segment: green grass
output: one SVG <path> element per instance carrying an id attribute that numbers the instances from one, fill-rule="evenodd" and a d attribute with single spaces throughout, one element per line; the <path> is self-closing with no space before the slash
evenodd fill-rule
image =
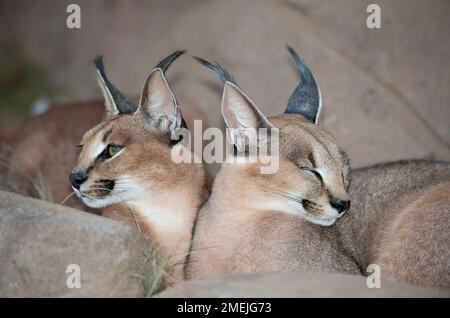
<path id="1" fill-rule="evenodd" d="M 161 290 L 168 275 L 166 271 L 167 260 L 163 259 L 153 247 L 150 251 L 146 252 L 136 268 L 131 271 L 131 276 L 137 279 L 142 282 L 144 290 L 143 295 L 145 298 L 149 298 Z"/>
<path id="2" fill-rule="evenodd" d="M 160 255 L 156 252 L 153 248 L 152 251 L 146 255 L 146 266 L 144 267 L 146 270 L 144 285 L 145 287 L 145 297 L 147 298 L 151 297 L 159 291 L 160 291 L 168 274 L 165 269 L 167 264 L 168 260 L 162 259 Z"/>

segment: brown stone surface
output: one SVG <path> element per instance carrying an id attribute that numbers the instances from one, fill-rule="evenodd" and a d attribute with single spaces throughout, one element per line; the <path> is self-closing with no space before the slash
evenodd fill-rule
<path id="1" fill-rule="evenodd" d="M 138 276 L 143 274 L 144 266 L 145 252 L 151 249 L 150 243 L 131 227 L 116 221 L 42 201 L 0 191 L 0 297 L 131 297 L 142 296 L 144 292 L 144 282 Z M 81 288 L 68 288 L 66 284 L 67 276 L 66 271 L 68 264 L 76 264 L 80 266 L 81 274 Z"/>
<path id="2" fill-rule="evenodd" d="M 274 298 L 342 297 L 359 297 L 363 298 L 374 297 L 450 297 L 450 292 L 431 289 L 427 289 L 392 283 L 381 282 L 381 289 L 371 289 L 366 286 L 366 277 L 337 274 L 310 274 L 288 273 L 259 273 L 257 274 L 240 274 L 202 280 L 183 282 L 172 288 L 166 290 L 155 296 L 157 297 L 202 298 L 208 297 L 213 298 L 217 297 L 258 298 L 270 297 Z"/>
<path id="3" fill-rule="evenodd" d="M 150 250 L 151 245 L 129 226 L 115 221 L 46 202 L 0 191 L 0 297 L 130 297 L 143 296 L 145 287 L 141 276 L 151 269 L 142 266 L 145 252 Z M 366 283 L 366 277 L 332 274 L 259 273 L 234 275 L 206 280 L 183 282 L 159 294 L 158 297 L 450 297 L 448 292 L 383 282 L 380 289 L 368 289 Z M 81 289 L 69 289 L 66 284 L 67 276 L 66 269 L 69 264 L 78 264 L 81 270 Z"/>
<path id="4" fill-rule="evenodd" d="M 450 63 L 448 58 L 450 54 L 450 2 L 446 0 L 378 0 L 382 13 L 382 30 L 368 30 L 365 25 L 367 5 L 374 1 L 332 0 L 317 1 L 271 0 L 215 0 L 97 1 L 79 0 L 82 12 L 82 29 L 70 30 L 65 27 L 67 1 L 54 0 L 28 1 L 24 0 L 0 1 L 0 47 L 20 51 L 49 70 L 53 86 L 70 101 L 101 96 L 95 80 L 95 74 L 91 61 L 99 53 L 104 54 L 110 78 L 127 93 L 138 95 L 148 73 L 158 60 L 175 49 L 186 48 L 193 54 L 218 60 L 232 72 L 242 88 L 268 116 L 282 111 L 298 80 L 293 64 L 285 48 L 286 43 L 293 46 L 304 58 L 315 74 L 321 87 L 325 104 L 323 123 L 348 151 L 355 167 L 396 159 L 429 157 L 450 160 Z M 9 194 L 0 193 L 0 296 L 134 296 L 140 294 L 136 281 L 123 274 L 141 253 L 141 239 L 126 225 L 43 202 Z M 251 276 L 247 279 L 215 280 L 182 284 L 164 295 L 180 292 L 198 295 L 208 293 L 200 286 L 216 286 L 207 295 L 244 295 L 243 290 L 256 297 L 268 291 L 268 286 L 279 286 L 269 295 L 308 296 L 307 290 L 316 290 L 316 296 L 349 295 L 379 296 L 436 295 L 434 291 L 406 288 L 388 284 L 380 290 L 364 289 L 364 278 L 335 276 L 317 280 L 305 276 L 296 279 L 284 273 L 279 282 L 271 276 Z M 168 79 L 180 101 L 185 100 L 203 116 L 205 126 L 224 126 L 219 111 L 221 85 L 215 77 L 185 56 L 168 73 Z M 68 290 L 65 286 L 65 269 L 68 262 L 79 262 L 85 272 L 82 290 Z M 334 288 L 328 288 L 330 281 L 335 283 Z"/>
<path id="5" fill-rule="evenodd" d="M 377 162 L 407 158 L 433 157 L 450 160 L 450 89 L 449 66 L 450 46 L 449 27 L 450 2 L 443 0 L 427 1 L 417 0 L 377 1 L 382 11 L 382 29 L 372 30 L 365 27 L 367 5 L 373 1 L 330 0 L 322 1 L 304 0 L 256 1 L 252 0 L 208 1 L 188 0 L 166 1 L 78 1 L 82 11 L 82 29 L 70 30 L 65 27 L 65 2 L 48 0 L 36 2 L 21 1 L 2 1 L 0 5 L 0 21 L 9 27 L 0 28 L 0 44 L 4 47 L 17 47 L 50 70 L 53 83 L 72 99 L 100 96 L 91 61 L 96 54 L 103 53 L 112 80 L 129 93 L 138 94 L 148 72 L 160 58 L 176 48 L 187 48 L 193 54 L 216 59 L 230 69 L 241 86 L 268 115 L 281 112 L 298 79 L 284 45 L 290 44 L 302 55 L 317 76 L 325 100 L 324 123 L 348 151 L 355 167 Z M 177 96 L 186 98 L 204 114 L 205 126 L 223 126 L 219 112 L 220 88 L 217 78 L 184 56 L 167 74 Z"/>

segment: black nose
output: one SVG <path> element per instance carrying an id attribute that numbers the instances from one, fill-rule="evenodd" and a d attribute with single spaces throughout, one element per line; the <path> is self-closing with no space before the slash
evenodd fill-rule
<path id="1" fill-rule="evenodd" d="M 87 175 L 83 172 L 77 172 L 75 173 L 71 173 L 69 177 L 71 183 L 74 188 L 79 189 L 82 183 L 83 183 L 88 179 Z"/>
<path id="2" fill-rule="evenodd" d="M 349 200 L 333 199 L 330 202 L 331 206 L 337 210 L 339 214 L 344 212 L 349 209 L 350 205 L 350 201 Z"/>

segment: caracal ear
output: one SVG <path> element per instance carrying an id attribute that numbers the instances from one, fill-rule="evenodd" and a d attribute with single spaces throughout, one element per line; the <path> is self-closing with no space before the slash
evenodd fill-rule
<path id="1" fill-rule="evenodd" d="M 259 136 L 259 128 L 265 128 L 270 129 L 274 127 L 260 111 L 245 93 L 234 83 L 227 81 L 224 86 L 221 108 L 222 115 L 228 128 L 227 133 L 230 143 L 234 144 L 239 152 L 246 150 L 246 143 L 251 146 L 256 146 L 267 141 Z"/>
<path id="2" fill-rule="evenodd" d="M 174 95 L 169 86 L 161 69 L 154 69 L 145 83 L 139 104 L 138 112 L 143 116 L 149 130 L 156 134 L 170 132 L 172 135 L 177 128 L 181 127 L 182 119 L 181 113 Z"/>
<path id="3" fill-rule="evenodd" d="M 273 126 L 250 99 L 237 85 L 231 74 L 217 62 L 213 63 L 199 57 L 194 57 L 195 60 L 209 69 L 221 79 L 224 85 L 221 107 L 221 111 L 227 127 L 227 136 L 230 143 L 236 146 L 238 152 L 242 152 L 248 149 L 247 146 L 253 147 L 253 149 L 257 149 L 259 145 L 267 144 L 267 136 Z M 265 136 L 261 135 L 259 129 L 262 128 L 267 128 Z"/>
<path id="4" fill-rule="evenodd" d="M 297 114 L 301 115 L 312 122 L 318 124 L 322 107 L 322 98 L 320 89 L 315 78 L 309 68 L 299 56 L 291 47 L 287 46 L 288 50 L 295 62 L 298 70 L 301 77 L 301 81 L 295 89 L 288 102 L 285 113 L 290 114 Z"/>
<path id="5" fill-rule="evenodd" d="M 148 129 L 152 132 L 157 134 L 169 132 L 174 137 L 175 129 L 186 126 L 176 99 L 165 78 L 165 73 L 171 64 L 180 56 L 186 52 L 183 50 L 178 50 L 161 60 L 155 68 L 151 72 L 144 85 L 141 96 L 137 113 L 143 117 Z"/>
<path id="6" fill-rule="evenodd" d="M 106 115 L 109 116 L 113 115 L 122 114 L 133 113 L 137 108 L 133 103 L 112 84 L 107 77 L 105 72 L 103 60 L 102 56 L 98 56 L 95 60 L 95 62 L 97 73 L 97 81 L 103 94 L 105 101 Z"/>

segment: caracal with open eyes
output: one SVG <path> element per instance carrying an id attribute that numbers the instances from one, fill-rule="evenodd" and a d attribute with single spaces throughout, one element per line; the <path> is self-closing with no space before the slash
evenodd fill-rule
<path id="1" fill-rule="evenodd" d="M 107 79 L 101 59 L 96 60 L 99 84 L 104 94 L 107 116 L 105 120 L 84 134 L 80 145 L 81 149 L 77 164 L 70 176 L 70 182 L 78 197 L 90 208 L 104 208 L 104 215 L 138 224 L 144 235 L 151 239 L 168 263 L 168 268 L 173 272 L 170 281 L 174 281 L 183 277 L 183 268 L 190 244 L 193 224 L 199 207 L 205 199 L 204 184 L 204 170 L 201 164 L 174 163 L 171 159 L 171 150 L 174 143 L 173 137 L 176 129 L 186 127 L 176 99 L 167 82 L 164 74 L 172 62 L 185 51 L 176 51 L 158 64 L 152 71 L 145 83 L 138 107 L 129 100 Z"/>

